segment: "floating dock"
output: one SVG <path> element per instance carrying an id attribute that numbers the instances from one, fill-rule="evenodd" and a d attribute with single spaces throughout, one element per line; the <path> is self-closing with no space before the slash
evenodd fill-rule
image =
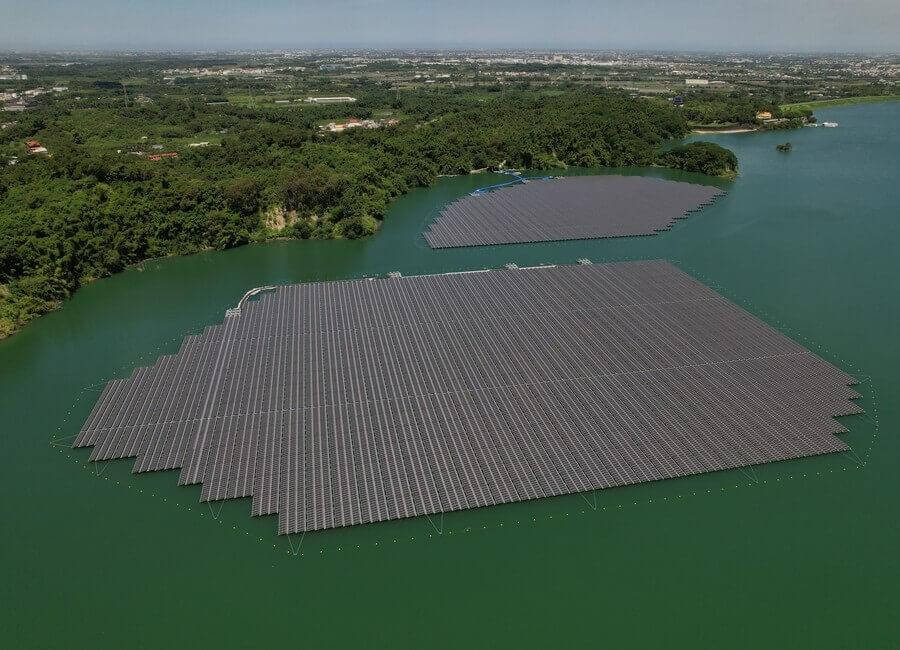
<path id="1" fill-rule="evenodd" d="M 836 416 L 859 412 L 853 379 L 665 261 L 504 269 L 484 272 L 358 280 L 282 286 L 243 303 L 239 312 L 185 340 L 180 350 L 107 385 L 76 439 L 76 447 L 93 446 L 92 460 L 136 457 L 134 472 L 180 469 L 180 484 L 202 484 L 202 501 L 251 497 L 253 515 L 278 514 L 280 533 L 293 533 L 429 514 L 592 490 L 845 450 Z"/>
<path id="2" fill-rule="evenodd" d="M 548 241 L 651 235 L 671 227 L 676 219 L 683 218 L 718 198 L 725 192 L 715 187 L 637 176 L 582 176 L 533 180 L 467 196 L 448 205 L 425 231 L 424 236 L 430 247 L 440 248 Z"/>

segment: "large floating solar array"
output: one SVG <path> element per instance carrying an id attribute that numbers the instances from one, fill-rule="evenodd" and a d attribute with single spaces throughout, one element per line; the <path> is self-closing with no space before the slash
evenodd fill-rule
<path id="1" fill-rule="evenodd" d="M 571 177 L 530 181 L 485 192 L 477 192 L 449 204 L 426 230 L 424 236 L 430 247 L 437 248 L 644 235 L 652 235 L 671 226 L 676 219 L 683 218 L 714 200 L 725 192 L 715 187 L 636 176 L 607 175 Z"/>
<path id="2" fill-rule="evenodd" d="M 279 533 L 291 533 L 463 509 L 616 486 L 844 450 L 835 416 L 859 412 L 849 377 L 665 261 L 648 261 L 466 273 L 284 286 L 245 305 L 238 313 L 184 341 L 179 351 L 106 386 L 74 444 L 93 447 L 92 460 L 136 457 L 134 472 L 180 468 L 180 484 L 202 484 L 202 501 L 252 496 L 252 514 L 279 514 Z"/>

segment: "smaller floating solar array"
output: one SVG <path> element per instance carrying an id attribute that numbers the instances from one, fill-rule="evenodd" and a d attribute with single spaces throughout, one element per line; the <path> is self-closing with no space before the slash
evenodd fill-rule
<path id="1" fill-rule="evenodd" d="M 93 447 L 92 460 L 136 457 L 134 472 L 180 469 L 180 484 L 202 484 L 202 501 L 252 497 L 252 514 L 278 514 L 281 534 L 436 513 L 615 486 L 844 450 L 835 416 L 858 412 L 851 378 L 666 262 L 652 261 L 539 268 L 282 286 L 198 335 L 186 337 L 179 351 L 106 386 L 74 444 Z"/>
<path id="2" fill-rule="evenodd" d="M 671 227 L 675 219 L 682 218 L 708 204 L 725 192 L 715 187 L 636 176 L 609 175 L 571 177 L 533 181 L 467 196 L 448 205 L 423 234 L 431 248 L 439 248 L 547 241 L 650 235 Z"/>

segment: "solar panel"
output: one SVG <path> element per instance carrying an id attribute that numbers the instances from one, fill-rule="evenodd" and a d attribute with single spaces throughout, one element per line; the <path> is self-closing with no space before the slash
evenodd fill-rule
<path id="1" fill-rule="evenodd" d="M 75 447 L 93 446 L 92 460 L 135 457 L 134 472 L 180 468 L 180 484 L 201 483 L 204 502 L 252 496 L 252 514 L 279 514 L 279 533 L 324 529 L 605 488 L 843 450 L 834 416 L 859 413 L 852 378 L 663 260 L 534 268 L 285 286 L 244 306 L 238 315 L 185 340 L 179 351 L 106 386 L 76 439 Z"/>
<path id="2" fill-rule="evenodd" d="M 424 236 L 430 246 L 436 248 L 645 235 L 653 235 L 715 200 L 725 192 L 715 187 L 637 176 L 605 175 L 534 180 L 489 191 L 479 191 L 449 204 L 426 230 Z"/>

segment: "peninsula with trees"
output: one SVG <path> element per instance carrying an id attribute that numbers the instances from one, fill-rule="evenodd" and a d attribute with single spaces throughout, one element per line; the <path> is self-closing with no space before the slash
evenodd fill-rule
<path id="1" fill-rule="evenodd" d="M 48 63 L 29 67 L 28 83 L 60 89 L 37 97 L 27 110 L 14 112 L 0 134 L 0 150 L 6 158 L 0 182 L 0 337 L 11 334 L 37 315 L 53 309 L 86 282 L 112 274 L 143 260 L 287 237 L 327 239 L 364 237 L 376 233 L 391 201 L 414 187 L 429 186 L 440 176 L 508 168 L 525 170 L 582 167 L 663 166 L 725 177 L 733 176 L 738 165 L 732 153 L 710 143 L 691 143 L 663 153 L 664 144 L 691 132 L 683 111 L 669 103 L 634 97 L 621 90 L 590 87 L 423 86 L 399 89 L 369 80 L 348 83 L 339 77 L 281 70 L 268 76 L 256 71 L 240 81 L 218 75 L 183 78 L 173 71 L 158 72 L 160 63 L 113 60 L 66 68 Z"/>

